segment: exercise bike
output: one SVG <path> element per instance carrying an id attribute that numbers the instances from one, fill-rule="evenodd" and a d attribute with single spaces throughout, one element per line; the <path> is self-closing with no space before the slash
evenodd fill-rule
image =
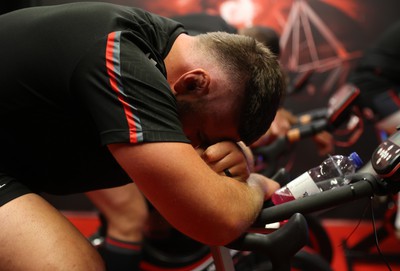
<path id="1" fill-rule="evenodd" d="M 284 271 L 291 270 L 291 261 L 287 261 L 296 253 L 296 247 L 300 246 L 301 242 L 305 242 L 304 237 L 306 233 L 304 227 L 305 220 L 302 214 L 312 213 L 341 205 L 348 202 L 360 199 L 386 195 L 397 193 L 400 189 L 400 125 L 398 131 L 380 144 L 373 153 L 370 161 L 361 169 L 355 174 L 345 177 L 350 180 L 350 184 L 345 186 L 281 204 L 264 209 L 260 214 L 258 218 L 253 225 L 252 230 L 262 232 L 265 225 L 278 221 L 289 219 L 288 223 L 271 234 L 263 235 L 252 233 L 247 233 L 227 246 L 234 249 L 254 251 L 265 255 L 270 258 L 272 266 L 272 271 Z M 225 248 L 218 247 L 214 249 L 213 253 L 218 271 L 231 271 L 233 267 Z"/>

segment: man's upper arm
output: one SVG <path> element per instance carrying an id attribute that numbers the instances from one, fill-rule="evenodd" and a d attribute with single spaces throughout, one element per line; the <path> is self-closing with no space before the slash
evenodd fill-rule
<path id="1" fill-rule="evenodd" d="M 109 149 L 119 163 L 150 201 L 156 204 L 164 197 L 170 197 L 174 195 L 181 197 L 187 197 L 188 201 L 193 201 L 197 199 L 193 197 L 193 190 L 198 184 L 192 182 L 198 178 L 198 176 L 203 174 L 206 180 L 213 176 L 218 177 L 201 159 L 190 144 L 169 142 L 167 143 L 149 143 L 136 145 L 124 144 L 113 144 L 109 145 Z"/>

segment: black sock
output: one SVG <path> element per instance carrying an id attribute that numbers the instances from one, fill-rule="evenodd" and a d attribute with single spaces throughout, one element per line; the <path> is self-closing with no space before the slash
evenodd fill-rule
<path id="1" fill-rule="evenodd" d="M 104 260 L 108 271 L 135 271 L 139 270 L 139 266 L 141 258 L 141 247 L 142 243 L 138 242 L 127 242 L 115 239 L 108 236 L 102 246 L 98 247 L 98 251 Z"/>

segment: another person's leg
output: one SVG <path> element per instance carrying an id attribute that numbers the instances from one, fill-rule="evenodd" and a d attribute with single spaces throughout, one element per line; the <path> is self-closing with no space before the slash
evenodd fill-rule
<path id="1" fill-rule="evenodd" d="M 28 193 L 14 199 L 6 203 L 0 207 L 0 270 L 25 271 L 33 270 L 50 271 L 57 271 L 61 270 L 70 271 L 100 271 L 105 270 L 101 257 L 82 234 L 57 210 L 37 194 Z M 6 197 L 5 189 L 7 189 L 16 183 L 8 183 L 0 189 L 2 200 Z"/>
<path id="2" fill-rule="evenodd" d="M 138 270 L 141 258 L 141 249 L 143 237 L 143 232 L 148 215 L 148 211 L 147 204 L 144 197 L 138 189 L 135 184 L 132 183 L 119 187 L 88 192 L 86 194 L 98 209 L 101 214 L 105 218 L 107 230 L 107 235 L 103 244 L 98 247 L 99 251 L 106 263 L 108 270 L 116 270 L 120 271 L 129 270 Z"/>

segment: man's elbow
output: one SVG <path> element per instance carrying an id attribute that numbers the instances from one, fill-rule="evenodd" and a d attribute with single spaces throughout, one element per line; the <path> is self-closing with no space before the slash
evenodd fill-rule
<path id="1" fill-rule="evenodd" d="M 239 237 L 245 232 L 249 225 L 236 221 L 224 221 L 221 223 L 206 223 L 212 225 L 203 225 L 201 230 L 194 234 L 196 239 L 200 242 L 212 246 L 225 246 Z"/>

